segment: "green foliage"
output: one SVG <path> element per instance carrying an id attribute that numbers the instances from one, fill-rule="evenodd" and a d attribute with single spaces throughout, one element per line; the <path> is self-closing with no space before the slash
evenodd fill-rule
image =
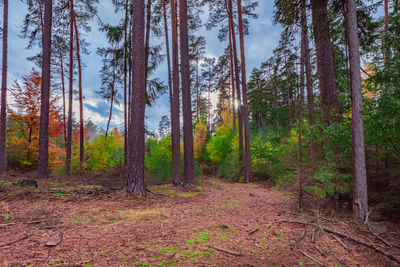
<path id="1" fill-rule="evenodd" d="M 113 169 L 123 164 L 124 156 L 124 151 L 122 143 L 122 135 L 118 132 L 114 131 L 106 137 L 102 135 L 98 137 L 90 143 L 88 148 L 89 158 L 86 162 L 85 167 L 86 170 L 91 173 L 98 172 L 102 172 Z"/>
<path id="2" fill-rule="evenodd" d="M 145 166 L 147 171 L 149 171 L 154 178 L 162 180 L 168 180 L 172 179 L 173 168 L 172 161 L 171 135 L 170 135 L 160 140 L 155 139 L 157 138 L 149 138 L 146 142 Z"/>

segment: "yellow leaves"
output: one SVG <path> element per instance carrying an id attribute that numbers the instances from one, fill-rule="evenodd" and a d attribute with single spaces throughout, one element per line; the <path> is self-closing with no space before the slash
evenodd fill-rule
<path id="1" fill-rule="evenodd" d="M 202 120 L 196 126 L 196 128 L 194 138 L 194 153 L 195 159 L 200 159 L 204 156 L 204 152 L 207 136 L 207 127 Z"/>

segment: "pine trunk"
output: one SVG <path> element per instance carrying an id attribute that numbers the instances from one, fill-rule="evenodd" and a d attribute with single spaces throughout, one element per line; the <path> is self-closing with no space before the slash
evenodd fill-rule
<path id="1" fill-rule="evenodd" d="M 66 147 L 67 141 L 67 136 L 66 117 L 66 108 L 65 89 L 65 84 L 64 73 L 64 69 L 63 56 L 61 51 L 60 54 L 60 61 L 61 75 L 62 91 L 63 109 L 63 116 L 64 134 L 64 143 Z"/>
<path id="2" fill-rule="evenodd" d="M 232 37 L 232 32 L 230 29 L 231 25 L 229 22 L 229 40 L 230 60 L 230 74 L 231 80 L 232 100 L 232 110 L 233 132 L 233 136 L 237 135 L 236 134 L 236 117 L 235 98 L 235 82 L 234 71 L 233 56 Z"/>
<path id="3" fill-rule="evenodd" d="M 109 118 L 107 124 L 105 136 L 107 137 L 108 136 L 109 128 L 112 117 L 113 105 L 114 101 L 115 89 L 116 72 L 115 70 L 116 66 L 114 66 L 113 69 L 113 75 L 112 88 L 110 106 Z"/>
<path id="4" fill-rule="evenodd" d="M 330 124 L 332 119 L 337 119 L 339 113 L 339 105 L 336 87 L 336 79 L 334 71 L 334 66 L 332 46 L 330 35 L 329 17 L 327 8 L 328 2 L 327 0 L 311 0 L 312 15 L 317 61 L 319 84 L 322 106 L 322 117 L 326 124 Z M 331 111 L 335 110 L 335 118 L 331 118 Z"/>
<path id="5" fill-rule="evenodd" d="M 173 71 L 172 75 L 173 83 L 172 97 L 171 108 L 171 119 L 172 145 L 173 167 L 173 184 L 178 186 L 181 182 L 180 173 L 180 103 L 179 80 L 179 66 L 178 35 L 177 12 L 177 6 L 175 0 L 171 0 L 171 14 L 172 48 L 172 65 Z"/>
<path id="6" fill-rule="evenodd" d="M 84 132 L 83 111 L 83 102 L 82 81 L 82 69 L 80 51 L 80 46 L 79 35 L 76 20 L 74 16 L 74 25 L 76 37 L 76 48 L 78 67 L 78 75 L 79 95 L 79 99 L 80 119 L 80 166 L 81 170 L 83 168 L 84 160 Z"/>
<path id="7" fill-rule="evenodd" d="M 72 111 L 73 105 L 73 67 L 74 63 L 73 52 L 74 49 L 73 44 L 74 36 L 73 32 L 74 28 L 73 23 L 74 25 L 74 13 L 73 0 L 69 0 L 70 2 L 70 48 L 69 55 L 70 59 L 69 74 L 69 98 L 68 119 L 68 123 L 67 142 L 67 146 L 66 169 L 66 174 L 69 175 L 71 174 L 71 168 L 72 136 L 72 121 L 73 109 Z"/>
<path id="8" fill-rule="evenodd" d="M 147 86 L 149 70 L 148 64 L 149 60 L 150 51 L 150 47 L 151 19 L 151 12 L 152 0 L 147 0 L 146 9 L 146 24 L 145 43 L 145 72 L 146 70 L 145 77 L 145 87 L 147 91 Z M 149 103 L 150 102 L 149 99 L 147 99 L 145 100 Z"/>
<path id="9" fill-rule="evenodd" d="M 127 123 L 127 94 L 128 94 L 127 90 L 128 74 L 127 76 L 128 68 L 127 69 L 128 61 L 128 36 L 127 32 L 129 16 L 129 0 L 126 0 L 125 5 L 125 10 L 124 31 L 124 165 L 126 168 L 127 164 L 127 156 L 128 152 L 127 151 L 128 145 L 127 138 L 128 140 L 127 133 L 128 126 Z"/>
<path id="10" fill-rule="evenodd" d="M 42 61 L 42 73 L 41 96 L 40 126 L 39 143 L 38 173 L 38 178 L 47 178 L 49 174 L 48 167 L 48 145 L 49 139 L 48 135 L 49 127 L 49 113 L 50 85 L 50 76 L 51 72 L 50 68 L 51 62 L 51 45 L 52 23 L 52 0 L 45 0 L 44 23 L 44 30 L 42 38 L 42 46 L 43 50 Z"/>
<path id="11" fill-rule="evenodd" d="M 0 175 L 6 171 L 6 148 L 7 114 L 7 81 L 8 59 L 8 0 L 4 0 L 3 5 L 3 48 L 2 55 L 3 53 L 2 64 L 2 78 L 1 99 L 0 120 Z"/>
<path id="12" fill-rule="evenodd" d="M 146 196 L 146 193 L 144 171 L 145 141 L 145 90 L 146 67 L 145 62 L 145 42 L 144 38 L 145 24 L 144 12 L 145 6 L 144 0 L 132 0 L 132 17 L 133 23 L 132 46 L 132 53 L 135 63 L 133 67 L 132 80 L 132 97 L 135 101 L 131 102 L 131 115 L 129 127 L 129 156 L 127 192 L 136 195 Z"/>
<path id="13" fill-rule="evenodd" d="M 347 0 L 347 25 L 349 40 L 350 79 L 352 95 L 352 121 L 353 143 L 353 172 L 354 182 L 353 205 L 353 209 L 354 217 L 363 221 L 368 221 L 368 203 L 367 180 L 365 154 L 364 131 L 364 125 L 362 112 L 363 108 L 362 101 L 361 83 L 360 64 L 360 58 L 358 32 L 356 8 L 355 0 Z"/>
<path id="14" fill-rule="evenodd" d="M 311 64 L 310 53 L 308 33 L 308 28 L 306 8 L 306 2 L 307 1 L 303 0 L 301 4 L 301 28 L 302 26 L 301 33 L 302 45 L 304 48 L 304 52 L 303 50 L 304 56 L 303 63 L 305 67 L 306 84 L 307 94 L 307 106 L 310 126 L 313 126 L 315 123 L 315 117 L 314 98 L 313 85 L 312 68 Z M 310 153 L 313 158 L 315 155 L 315 141 L 311 139 L 310 144 Z"/>
<path id="15" fill-rule="evenodd" d="M 237 50 L 235 30 L 235 26 L 233 20 L 233 13 L 232 0 L 228 0 L 228 14 L 232 40 L 233 54 L 235 71 L 235 81 L 237 97 L 238 109 L 237 113 L 238 115 L 238 121 L 239 143 L 239 161 L 240 171 L 241 173 L 243 154 L 243 113 L 241 97 L 240 83 L 239 72 Z"/>
<path id="16" fill-rule="evenodd" d="M 243 106 L 243 118 L 244 126 L 245 148 L 244 173 L 244 181 L 248 184 L 251 180 L 251 162 L 250 139 L 250 132 L 249 115 L 248 106 L 247 89 L 247 85 L 245 53 L 244 34 L 242 12 L 242 7 L 241 0 L 237 0 L 238 7 L 238 11 L 239 33 L 240 44 L 241 58 L 241 64 L 242 84 Z"/>
<path id="17" fill-rule="evenodd" d="M 180 37 L 181 65 L 182 89 L 183 118 L 184 122 L 183 128 L 184 132 L 184 187 L 187 188 L 195 186 L 194 167 L 193 131 L 192 116 L 190 80 L 190 74 L 188 38 L 188 25 L 187 4 L 187 0 L 179 0 L 179 15 Z"/>

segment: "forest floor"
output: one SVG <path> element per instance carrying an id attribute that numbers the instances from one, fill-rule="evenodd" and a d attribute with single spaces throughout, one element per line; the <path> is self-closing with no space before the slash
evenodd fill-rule
<path id="1" fill-rule="evenodd" d="M 93 176 L 89 178 L 56 178 L 38 181 L 39 188 L 22 188 L 13 184 L 19 177 L 4 177 L 0 181 L 0 266 L 312 266 L 316 265 L 335 266 L 396 266 L 396 262 L 372 249 L 342 237 L 335 237 L 320 227 L 326 227 L 371 244 L 400 258 L 400 225 L 391 223 L 380 223 L 377 229 L 384 229 L 381 239 L 365 226 L 350 219 L 327 218 L 315 211 L 296 214 L 296 197 L 289 193 L 275 188 L 271 183 L 236 184 L 215 178 L 205 178 L 197 189 L 187 190 L 167 184 L 151 186 L 147 198 L 138 198 L 127 195 L 124 189 L 112 187 L 112 183 Z M 54 247 L 46 247 L 44 243 L 56 237 L 63 232 L 62 242 Z M 300 221 L 315 224 L 305 225 L 289 221 Z"/>

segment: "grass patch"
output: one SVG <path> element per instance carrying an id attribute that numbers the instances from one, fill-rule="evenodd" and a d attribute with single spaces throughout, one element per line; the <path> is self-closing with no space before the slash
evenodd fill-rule
<path id="1" fill-rule="evenodd" d="M 201 194 L 203 190 L 202 186 L 198 186 L 196 189 L 192 189 L 197 191 L 192 192 L 184 193 L 179 194 L 178 197 L 183 198 L 192 198 L 197 196 Z"/>
<path id="2" fill-rule="evenodd" d="M 72 195 L 68 193 L 54 193 L 54 196 L 67 197 Z"/>
<path id="3" fill-rule="evenodd" d="M 7 185 L 12 185 L 13 183 L 11 181 L 5 180 L 0 180 L 0 184 Z"/>

